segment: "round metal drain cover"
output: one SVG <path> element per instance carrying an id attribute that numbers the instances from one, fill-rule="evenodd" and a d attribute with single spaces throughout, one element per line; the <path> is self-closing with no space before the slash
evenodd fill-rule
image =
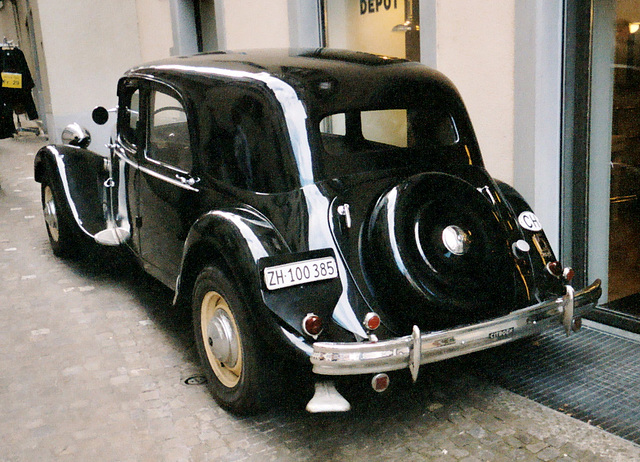
<path id="1" fill-rule="evenodd" d="M 202 385 L 206 383 L 207 381 L 206 377 L 202 375 L 197 375 L 189 377 L 183 382 L 187 385 Z"/>

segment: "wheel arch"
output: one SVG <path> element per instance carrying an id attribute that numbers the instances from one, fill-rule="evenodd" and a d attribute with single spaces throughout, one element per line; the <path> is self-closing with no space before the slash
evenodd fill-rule
<path id="1" fill-rule="evenodd" d="M 210 265 L 216 266 L 231 278 L 241 289 L 242 293 L 252 310 L 250 321 L 254 323 L 260 322 L 259 331 L 276 352 L 282 351 L 282 346 L 286 345 L 289 351 L 298 351 L 294 358 L 303 361 L 308 361 L 307 357 L 297 348 L 291 350 L 291 345 L 295 346 L 283 331 L 286 322 L 278 317 L 263 299 L 258 263 L 261 258 L 287 253 L 291 251 L 282 237 L 268 220 L 257 212 L 247 209 L 211 211 L 201 217 L 191 228 L 186 240 L 179 280 L 176 289 L 174 304 L 184 306 L 190 303 L 196 280 L 201 270 Z"/>
<path id="2" fill-rule="evenodd" d="M 104 190 L 98 188 L 108 176 L 105 167 L 105 158 L 91 151 L 77 147 L 61 145 L 49 145 L 40 149 L 37 153 L 34 160 L 34 178 L 36 182 L 43 183 L 47 177 L 56 182 L 56 185 L 64 195 L 72 216 L 80 230 L 89 237 L 93 238 L 95 234 L 106 228 L 106 219 L 104 209 Z"/>
<path id="3" fill-rule="evenodd" d="M 266 218 L 250 209 L 237 209 L 210 211 L 199 218 L 192 226 L 185 241 L 179 281 L 176 290 L 176 302 L 183 301 L 189 298 L 198 273 L 204 266 L 211 264 L 219 266 L 230 274 L 236 282 L 246 281 L 251 292 L 258 294 L 260 289 L 259 276 L 257 272 L 258 261 L 262 258 L 289 251 L 288 247 L 278 232 Z"/>
<path id="4" fill-rule="evenodd" d="M 192 243 L 187 249 L 185 246 L 185 252 L 181 266 L 180 279 L 177 285 L 176 289 L 174 305 L 186 305 L 190 300 L 198 274 L 208 265 L 212 265 L 220 267 L 224 272 L 229 272 L 230 270 L 225 260 L 222 256 L 215 242 L 208 239 L 203 239 Z"/>

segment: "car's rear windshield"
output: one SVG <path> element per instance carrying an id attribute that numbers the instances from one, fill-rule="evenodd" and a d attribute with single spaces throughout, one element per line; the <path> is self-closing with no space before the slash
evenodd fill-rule
<path id="1" fill-rule="evenodd" d="M 430 169 L 451 164 L 472 164 L 469 149 L 462 140 L 459 124 L 452 115 L 441 109 L 432 107 L 351 110 L 333 113 L 318 120 L 315 128 L 319 142 L 315 154 L 316 175 L 326 179 L 350 174 L 404 167 L 422 169 Z"/>

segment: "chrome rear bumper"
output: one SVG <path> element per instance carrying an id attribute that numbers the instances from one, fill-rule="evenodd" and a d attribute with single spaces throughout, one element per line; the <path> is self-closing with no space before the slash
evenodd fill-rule
<path id="1" fill-rule="evenodd" d="M 313 372 L 322 375 L 349 375 L 373 373 L 409 368 L 415 381 L 420 365 L 438 361 L 490 348 L 542 332 L 559 324 L 563 324 L 567 333 L 571 333 L 572 322 L 574 318 L 582 315 L 595 306 L 602 292 L 600 279 L 577 293 L 568 285 L 566 295 L 560 298 L 543 302 L 535 305 L 514 311 L 505 316 L 480 323 L 436 332 L 422 333 L 416 325 L 411 335 L 393 339 L 374 342 L 351 342 L 347 343 L 317 342 L 313 344 L 313 352 L 310 359 L 313 366 Z"/>

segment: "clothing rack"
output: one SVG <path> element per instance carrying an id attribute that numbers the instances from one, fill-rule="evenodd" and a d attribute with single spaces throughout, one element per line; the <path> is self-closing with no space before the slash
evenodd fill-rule
<path id="1" fill-rule="evenodd" d="M 41 123 L 38 119 L 33 122 L 37 125 L 34 127 L 23 127 L 20 118 L 20 114 L 15 114 L 16 128 L 16 133 L 18 134 L 27 132 L 28 133 L 32 133 L 38 136 L 43 132 L 41 127 Z"/>
<path id="2" fill-rule="evenodd" d="M 14 123 L 13 121 L 14 133 L 18 135 L 22 133 L 27 132 L 33 133 L 38 136 L 42 131 L 41 124 L 40 120 L 34 118 L 36 126 L 34 127 L 29 126 L 25 127 L 23 125 L 20 116 L 23 115 L 27 118 L 26 113 L 17 113 L 17 112 L 13 114 Z M 16 50 L 22 54 L 22 53 L 19 49 L 19 45 L 16 44 L 14 40 L 9 40 L 4 35 L 3 40 L 0 44 L 0 50 Z M 26 70 L 27 74 L 29 73 L 28 68 Z M 31 77 L 29 74 L 29 80 Z"/>
<path id="3" fill-rule="evenodd" d="M 0 42 L 0 47 L 3 49 L 12 48 L 16 48 L 17 46 L 14 40 L 8 40 L 6 36 L 5 35 L 1 44 Z"/>

